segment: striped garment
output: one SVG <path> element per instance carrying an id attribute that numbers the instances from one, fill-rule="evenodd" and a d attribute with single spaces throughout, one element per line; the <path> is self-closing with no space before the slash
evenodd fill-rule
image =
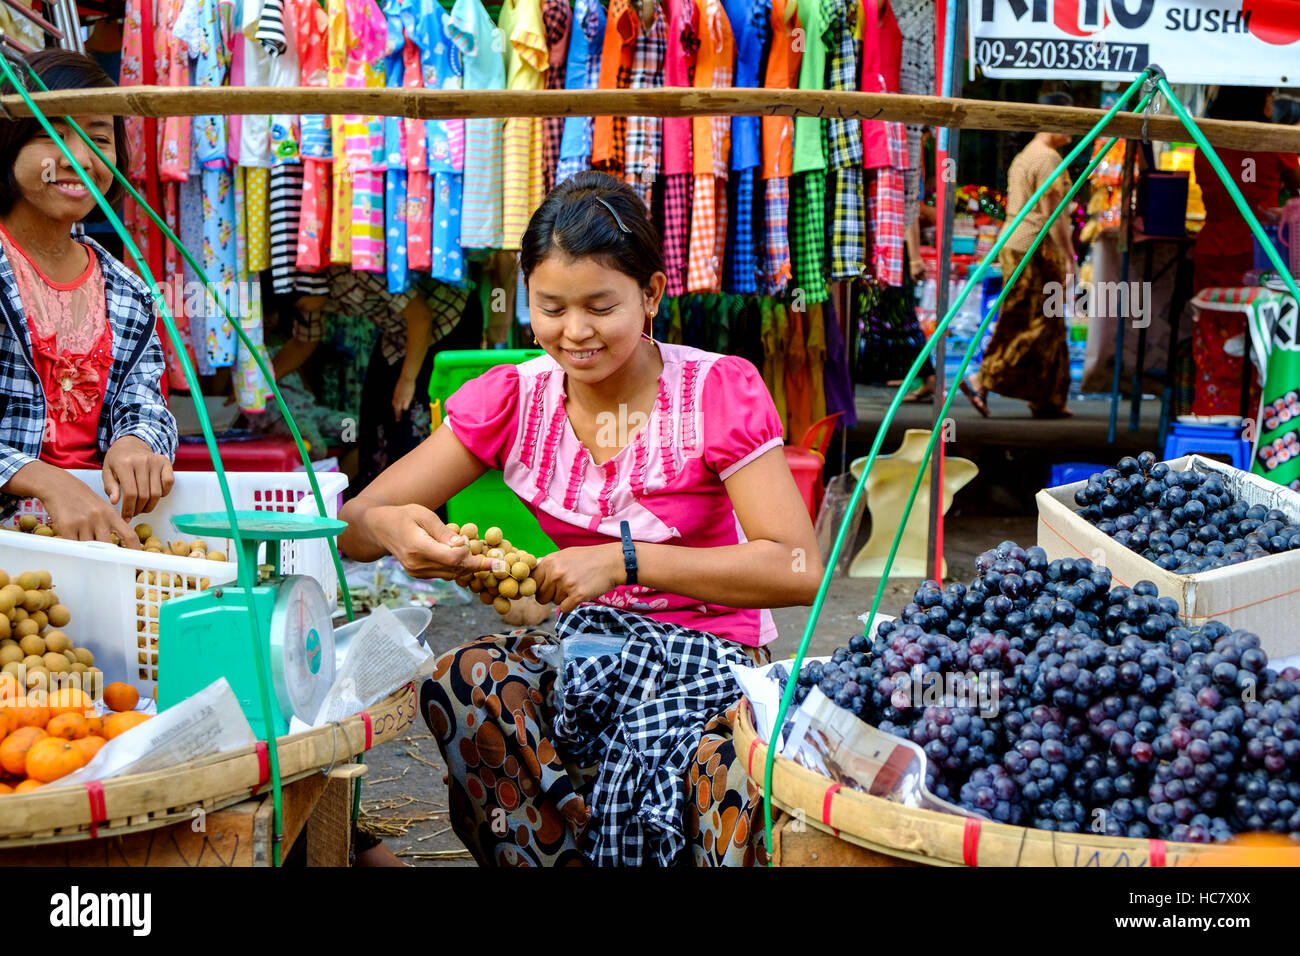
<path id="1" fill-rule="evenodd" d="M 303 168 L 300 164 L 287 163 L 272 167 L 270 174 L 269 217 L 271 253 L 270 266 L 273 292 L 277 294 L 292 294 L 319 295 L 325 293 L 327 286 L 322 275 L 299 271 L 296 265 L 296 249 L 298 241 L 304 181 Z"/>
<path id="2" fill-rule="evenodd" d="M 500 118 L 470 118 L 464 122 L 464 176 L 462 185 L 461 244 L 465 249 L 497 248 L 502 245 L 502 158 L 504 121 Z M 505 67 L 500 53 L 501 35 L 480 0 L 456 0 L 446 23 L 446 35 L 459 51 L 465 88 L 482 89 L 503 89 L 505 85 Z"/>
<path id="3" fill-rule="evenodd" d="M 502 249 L 512 251 L 518 250 L 530 217 L 543 198 L 542 155 L 542 121 L 540 117 L 513 117 L 506 120 L 504 132 L 503 191 L 503 226 Z M 540 4 L 539 0 L 517 0 L 502 4 L 498 24 L 504 36 L 508 89 L 537 90 L 543 88 L 543 75 L 548 63 Z"/>
<path id="4" fill-rule="evenodd" d="M 662 142 L 663 117 L 654 116 L 630 116 L 626 123 L 625 178 L 650 209 L 652 186 L 658 175 Z M 654 2 L 654 23 L 647 29 L 643 28 L 637 39 L 632 66 L 630 88 L 637 89 L 663 87 L 666 49 L 666 30 L 663 12 L 659 2 Z"/>

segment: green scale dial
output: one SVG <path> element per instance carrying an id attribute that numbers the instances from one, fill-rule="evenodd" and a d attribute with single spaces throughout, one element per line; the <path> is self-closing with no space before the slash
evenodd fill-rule
<path id="1" fill-rule="evenodd" d="M 247 568 L 256 569 L 259 546 L 268 541 L 268 555 L 275 558 L 275 573 L 248 593 L 237 585 L 218 585 L 202 592 L 172 599 L 161 605 L 158 703 L 161 710 L 187 698 L 222 676 L 226 677 L 256 735 L 262 739 L 287 732 L 291 715 L 310 723 L 334 680 L 335 658 L 331 610 L 320 584 L 312 577 L 279 574 L 279 540 L 337 536 L 346 526 L 344 522 L 312 515 L 271 512 L 235 512 L 243 543 L 241 558 Z M 225 511 L 178 516 L 172 520 L 179 532 L 210 538 L 231 537 L 229 517 Z M 265 724 L 247 604 L 250 599 L 253 605 L 260 631 L 259 651 L 271 683 L 271 727 Z"/>

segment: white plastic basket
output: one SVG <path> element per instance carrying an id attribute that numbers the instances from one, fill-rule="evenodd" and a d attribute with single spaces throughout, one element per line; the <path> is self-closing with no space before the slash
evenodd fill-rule
<path id="1" fill-rule="evenodd" d="M 222 562 L 131 550 L 100 542 L 78 542 L 11 531 L 0 532 L 0 567 L 13 576 L 29 570 L 48 570 L 60 599 L 73 616 L 66 629 L 75 646 L 85 646 L 95 655 L 96 665 L 104 671 L 105 681 L 129 681 L 145 695 L 151 695 L 157 678 L 158 646 L 157 625 L 159 605 L 169 598 L 210 585 L 233 581 L 237 574 L 231 540 L 206 538 L 210 550 L 223 550 L 230 560 Z M 235 510 L 317 513 L 306 473 L 268 473 L 230 472 L 226 474 Z M 170 520 L 177 515 L 224 510 L 224 504 L 214 472 L 177 472 L 172 492 L 151 513 L 132 520 L 132 526 L 147 522 L 164 541 L 192 537 L 179 533 Z M 321 583 L 331 608 L 337 602 L 338 584 L 330 550 L 332 538 L 282 541 L 281 572 L 311 576 Z M 337 517 L 338 499 L 349 483 L 343 474 L 324 473 L 317 476 L 328 517 Z M 13 528 L 24 513 L 45 521 L 47 517 L 39 500 L 29 498 L 3 526 Z M 100 471 L 71 470 L 73 474 L 106 500 Z"/>

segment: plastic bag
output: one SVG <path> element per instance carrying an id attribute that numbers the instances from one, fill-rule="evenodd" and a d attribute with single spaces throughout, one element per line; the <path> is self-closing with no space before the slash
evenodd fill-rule
<path id="1" fill-rule="evenodd" d="M 857 480 L 852 473 L 843 473 L 832 478 L 826 485 L 822 505 L 818 513 L 815 529 L 819 552 L 823 564 L 828 563 L 835 538 L 848 512 L 848 508 Z M 865 504 L 864 497 L 852 516 L 836 570 L 837 574 L 846 574 L 852 559 Z"/>

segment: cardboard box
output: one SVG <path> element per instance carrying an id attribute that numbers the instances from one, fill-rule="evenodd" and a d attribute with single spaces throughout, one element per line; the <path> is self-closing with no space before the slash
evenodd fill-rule
<path id="1" fill-rule="evenodd" d="M 1177 574 L 1163 569 L 1111 539 L 1076 513 L 1075 492 L 1086 485 L 1084 481 L 1040 491 L 1035 498 L 1038 506 L 1038 545 L 1045 550 L 1049 559 L 1086 557 L 1109 568 L 1116 583 L 1131 586 L 1142 579 L 1155 583 L 1161 595 L 1178 600 L 1185 623 L 1196 626 L 1212 619 L 1255 633 L 1272 661 L 1300 653 L 1300 550 L 1276 554 L 1235 565 L 1195 574 Z M 1219 474 L 1233 493 L 1250 504 L 1259 504 L 1284 512 L 1291 521 L 1300 521 L 1300 495 L 1272 482 L 1209 459 L 1194 455 L 1167 462 L 1173 471 L 1191 470 Z"/>

